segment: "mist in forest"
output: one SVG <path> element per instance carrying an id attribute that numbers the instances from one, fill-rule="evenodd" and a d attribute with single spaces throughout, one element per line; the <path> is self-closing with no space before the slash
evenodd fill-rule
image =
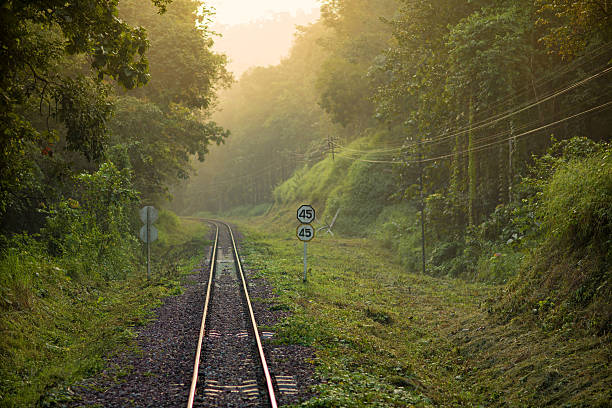
<path id="1" fill-rule="evenodd" d="M 228 68 L 238 79 L 249 67 L 260 66 L 277 65 L 283 58 L 287 56 L 293 43 L 296 26 L 306 25 L 317 20 L 320 12 L 315 9 L 308 13 L 300 10 L 295 13 L 285 12 L 272 14 L 254 21 L 232 25 L 215 23 L 211 26 L 211 30 L 222 35 L 215 39 L 214 49 L 229 56 Z"/>

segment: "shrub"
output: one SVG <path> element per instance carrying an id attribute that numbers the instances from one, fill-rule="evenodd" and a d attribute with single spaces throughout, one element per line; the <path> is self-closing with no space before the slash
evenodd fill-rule
<path id="1" fill-rule="evenodd" d="M 507 317 L 512 317 L 522 313 L 535 319 L 548 329 L 560 328 L 567 325 L 579 327 L 592 333 L 601 334 L 609 332 L 612 319 L 611 297 L 612 259 L 612 150 L 609 145 L 603 145 L 588 158 L 559 161 L 553 176 L 543 185 L 542 192 L 533 203 L 537 219 L 541 221 L 544 239 L 532 254 L 511 286 L 508 294 L 497 308 L 498 312 Z"/>
<path id="2" fill-rule="evenodd" d="M 603 245 L 609 249 L 612 237 L 612 148 L 585 160 L 574 160 L 561 167 L 552 178 L 544 190 L 542 200 L 537 212 L 550 239 L 556 241 L 559 245 L 573 249 L 594 245 Z"/>
<path id="3" fill-rule="evenodd" d="M 417 224 L 418 220 L 415 209 L 409 204 L 405 202 L 388 206 L 383 209 L 379 215 L 374 225 L 372 236 L 380 241 L 386 247 L 392 250 L 396 255 L 400 264 L 410 271 L 418 271 L 421 267 L 421 257 L 420 234 Z"/>
<path id="4" fill-rule="evenodd" d="M 131 227 L 134 205 L 137 195 L 131 188 L 130 176 L 127 170 L 118 170 L 111 161 L 101 165 L 98 171 L 91 174 L 83 173 L 77 177 L 78 188 L 74 196 L 57 203 L 49 209 L 46 227 L 42 230 L 43 238 L 47 242 L 51 254 L 62 258 L 71 277 L 83 277 L 88 276 L 95 279 L 98 274 L 106 279 L 125 277 L 133 263 L 133 251 L 136 240 Z"/>

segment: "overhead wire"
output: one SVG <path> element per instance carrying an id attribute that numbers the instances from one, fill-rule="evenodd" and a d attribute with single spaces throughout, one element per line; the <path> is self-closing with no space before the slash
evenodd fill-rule
<path id="1" fill-rule="evenodd" d="M 525 129 L 528 129 L 541 123 L 545 120 L 555 121 L 559 116 L 568 114 L 574 110 L 570 107 L 567 108 L 543 119 L 536 119 L 526 123 L 521 124 L 511 129 L 506 129 L 493 134 L 487 135 L 483 137 L 479 137 L 476 141 L 479 145 L 485 142 L 498 139 L 512 134 L 515 132 L 519 132 Z M 381 154 L 375 150 L 367 151 L 358 151 L 350 148 L 346 153 L 350 156 L 354 157 L 359 156 L 359 153 L 378 155 Z M 588 103 L 595 102 L 601 98 L 598 96 L 594 96 L 583 102 Z M 381 157 L 377 157 L 377 161 L 382 161 Z M 401 150 L 405 150 L 405 148 Z"/>
<path id="2" fill-rule="evenodd" d="M 527 93 L 532 93 L 535 88 L 539 88 L 548 83 L 556 80 L 569 73 L 576 70 L 585 64 L 591 64 L 594 59 L 599 58 L 603 55 L 612 51 L 612 41 L 609 41 L 587 52 L 583 55 L 575 59 L 568 64 L 564 64 L 557 68 L 548 72 L 532 81 L 532 83 L 526 85 L 521 89 L 517 91 L 514 95 L 505 95 L 488 104 L 487 108 L 482 112 L 485 113 L 493 110 L 498 106 L 513 100 Z"/>
<path id="3" fill-rule="evenodd" d="M 405 143 L 400 147 L 379 150 L 386 152 L 399 152 L 408 147 L 420 144 L 435 144 L 467 133 L 476 130 L 495 124 L 502 120 L 507 119 L 520 113 L 533 108 L 539 105 L 564 94 L 608 73 L 612 72 L 612 65 L 598 72 L 561 89 L 554 91 L 546 96 L 534 101 L 527 102 L 518 108 L 497 114 L 481 120 L 468 127 L 460 127 L 452 133 L 436 137 L 410 143 Z M 353 149 L 337 144 L 336 146 L 348 149 L 355 152 L 364 153 L 376 152 L 376 150 L 365 150 Z"/>
<path id="4" fill-rule="evenodd" d="M 407 148 L 421 144 L 437 144 L 472 131 L 488 127 L 551 100 L 583 85 L 612 71 L 612 67 L 606 65 L 604 69 L 571 84 L 554 90 L 543 96 L 524 102 L 518 106 L 482 119 L 472 124 L 456 128 L 449 134 L 443 134 L 435 137 L 409 143 L 404 142 L 400 145 L 387 145 L 378 149 L 363 150 L 351 148 L 331 140 L 334 147 L 343 149 L 336 155 L 341 158 L 379 164 L 389 164 L 429 162 L 466 154 L 473 151 L 480 151 L 515 138 L 522 137 L 577 117 L 609 106 L 612 101 L 539 127 L 498 140 L 497 139 L 508 135 L 513 131 L 507 130 L 477 139 L 479 144 L 471 149 L 426 159 L 406 161 L 396 157 L 392 160 L 376 159 L 368 159 L 353 156 L 360 154 L 386 155 L 405 151 Z M 612 49 L 612 42 L 608 42 L 554 71 L 533 81 L 530 88 L 529 84 L 513 95 L 507 95 L 490 104 L 488 108 L 481 112 L 490 112 L 496 107 L 513 100 L 547 83 L 554 81 L 605 53 Z M 279 169 L 278 163 L 273 163 L 253 173 L 238 175 L 212 184 L 208 188 L 218 188 L 245 179 L 256 177 L 274 168 Z M 520 125 L 512 130 L 519 131 L 542 121 L 536 120 Z M 293 152 L 295 156 L 302 155 L 297 152 Z M 601 66 L 590 71 L 600 70 Z M 482 144 L 483 142 L 492 141 L 488 143 Z"/>
<path id="5" fill-rule="evenodd" d="M 584 115 L 590 113 L 604 109 L 612 105 L 612 100 L 594 107 L 587 109 L 583 111 L 535 128 L 503 139 L 477 146 L 473 148 L 434 157 L 417 160 L 403 160 L 399 159 L 391 160 L 374 160 L 359 158 L 344 156 L 341 151 L 337 156 L 343 158 L 356 161 L 361 161 L 370 163 L 391 164 L 423 163 L 440 160 L 479 151 L 513 139 L 517 139 L 534 133 L 576 118 Z"/>
<path id="6" fill-rule="evenodd" d="M 442 135 L 437 138 L 430 138 L 425 143 L 433 143 L 460 135 L 469 131 L 485 127 L 539 105 L 565 93 L 610 72 L 609 61 L 598 67 L 594 68 L 589 72 L 590 76 L 582 79 L 569 85 L 554 90 L 543 96 L 535 98 L 525 102 L 518 108 L 515 107 L 480 120 L 475 123 L 455 128 L 454 133 L 447 135 Z M 555 80 L 571 71 L 575 70 L 583 64 L 590 63 L 592 59 L 599 57 L 603 54 L 612 50 L 612 41 L 600 46 L 582 56 L 554 71 L 535 80 L 531 86 L 527 85 L 517 93 L 505 96 L 490 104 L 488 108 L 481 112 L 487 112 L 492 110 L 496 106 L 515 99 L 519 96 L 527 92 L 531 92 L 535 86 L 540 86 L 545 83 Z M 390 151 L 399 151 L 406 147 L 405 143 L 394 147 L 390 146 L 379 150 Z M 365 153 L 370 151 L 356 149 L 352 149 L 353 151 Z M 348 149 L 347 146 L 341 146 Z"/>

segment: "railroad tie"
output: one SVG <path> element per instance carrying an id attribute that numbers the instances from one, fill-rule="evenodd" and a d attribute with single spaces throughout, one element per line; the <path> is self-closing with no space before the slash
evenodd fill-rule
<path id="1" fill-rule="evenodd" d="M 290 395 L 294 395 L 298 393 L 297 384 L 294 376 L 287 376 L 277 375 L 275 377 L 279 392 L 283 394 Z"/>
<path id="2" fill-rule="evenodd" d="M 258 385 L 256 380 L 244 380 L 241 385 L 220 385 L 216 380 L 206 380 L 204 392 L 207 399 L 217 399 L 223 392 L 238 393 L 243 393 L 246 399 L 253 400 L 259 398 L 260 393 Z"/>

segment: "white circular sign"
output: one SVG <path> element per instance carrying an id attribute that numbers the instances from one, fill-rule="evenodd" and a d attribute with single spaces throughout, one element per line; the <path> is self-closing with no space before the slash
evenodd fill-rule
<path id="1" fill-rule="evenodd" d="M 297 213 L 297 219 L 303 224 L 309 224 L 314 221 L 315 217 L 315 211 L 313 207 L 309 205 L 303 205 L 298 208 Z"/>
<path id="2" fill-rule="evenodd" d="M 150 223 L 154 223 L 158 218 L 158 211 L 155 207 L 151 206 L 145 206 L 139 210 L 139 215 L 142 222 L 146 224 L 147 220 L 147 213 L 148 211 L 149 221 Z"/>
<path id="3" fill-rule="evenodd" d="M 146 225 L 140 228 L 140 237 L 142 241 L 146 243 L 148 242 L 150 243 L 156 241 L 158 237 L 158 231 L 153 225 L 149 226 L 149 230 L 150 236 L 147 235 L 147 227 Z"/>
<path id="4" fill-rule="evenodd" d="M 310 241 L 314 238 L 315 232 L 314 228 L 309 224 L 304 224 L 297 227 L 296 234 L 299 240 L 306 242 Z"/>

